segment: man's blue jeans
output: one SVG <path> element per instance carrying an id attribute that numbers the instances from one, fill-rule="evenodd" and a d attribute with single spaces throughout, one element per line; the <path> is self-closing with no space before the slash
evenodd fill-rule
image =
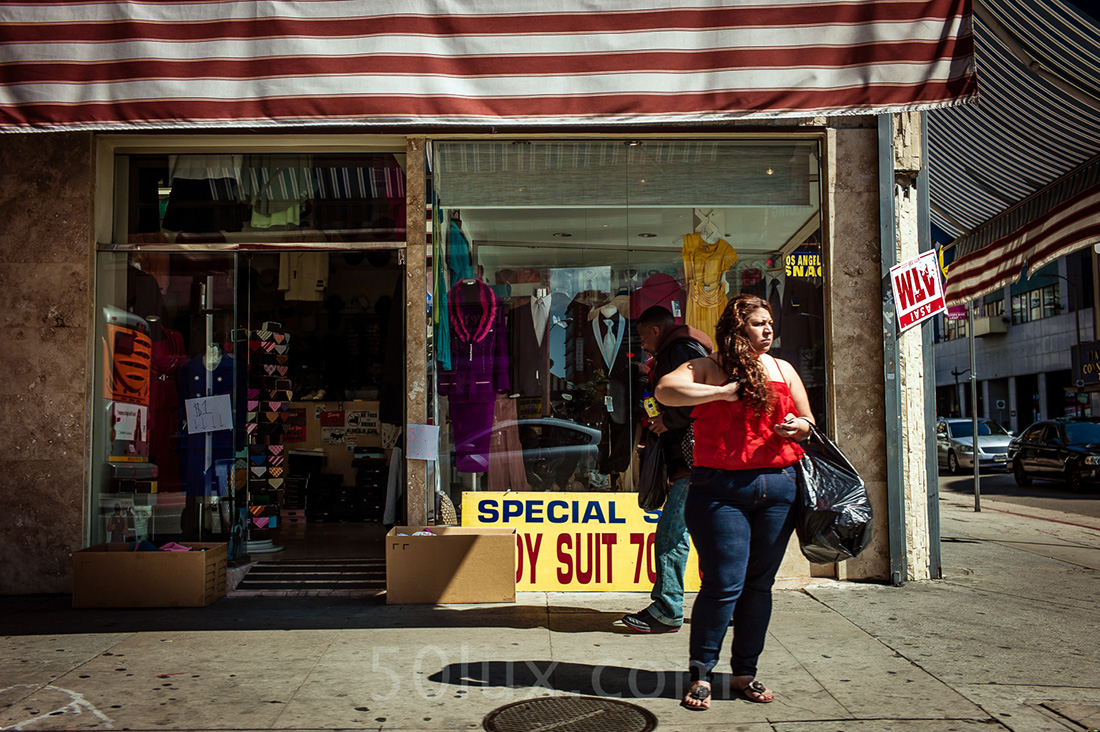
<path id="1" fill-rule="evenodd" d="M 685 507 L 685 519 L 698 553 L 702 587 L 693 606 L 689 644 L 691 680 L 710 680 L 732 616 L 734 637 L 732 644 L 731 667 L 733 676 L 755 676 L 758 658 L 763 649 L 770 619 L 772 602 L 771 589 L 794 527 L 793 505 L 796 497 L 795 470 L 791 468 L 729 471 L 697 467 L 692 472 L 691 485 Z"/>
<path id="2" fill-rule="evenodd" d="M 656 579 L 651 594 L 652 604 L 646 609 L 649 615 L 664 624 L 679 627 L 683 621 L 684 576 L 690 547 L 690 540 L 684 517 L 684 507 L 691 478 L 685 476 L 673 481 L 656 528 L 654 546 L 655 553 Z"/>

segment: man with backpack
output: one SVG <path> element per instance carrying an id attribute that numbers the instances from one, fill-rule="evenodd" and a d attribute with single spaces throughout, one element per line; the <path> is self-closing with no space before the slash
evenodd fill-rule
<path id="1" fill-rule="evenodd" d="M 656 580 L 651 593 L 652 602 L 645 610 L 622 617 L 622 623 L 632 630 L 642 633 L 675 633 L 683 623 L 683 582 L 690 545 L 690 541 L 684 518 L 684 505 L 690 481 L 689 454 L 685 460 L 683 442 L 691 421 L 691 407 L 672 408 L 659 405 L 660 414 L 649 419 L 649 428 L 660 438 L 658 443 L 663 453 L 670 487 L 656 530 L 655 544 Z M 663 306 L 655 305 L 644 311 L 635 323 L 642 348 L 652 356 L 648 378 L 651 390 L 663 376 L 687 361 L 706 356 L 713 350 L 713 343 L 706 334 L 685 324 L 677 324 L 672 313 Z"/>

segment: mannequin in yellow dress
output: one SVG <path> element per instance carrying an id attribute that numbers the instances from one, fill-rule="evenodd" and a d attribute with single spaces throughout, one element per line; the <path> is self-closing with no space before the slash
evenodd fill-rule
<path id="1" fill-rule="evenodd" d="M 727 304 L 725 275 L 738 259 L 738 255 L 729 243 L 720 238 L 718 228 L 706 221 L 700 231 L 684 236 L 682 254 L 687 290 L 686 323 L 705 333 L 713 340 L 717 321 Z"/>

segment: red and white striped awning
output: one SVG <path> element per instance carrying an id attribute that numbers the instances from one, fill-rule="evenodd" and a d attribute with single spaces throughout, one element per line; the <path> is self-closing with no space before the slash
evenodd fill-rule
<path id="1" fill-rule="evenodd" d="M 0 3 L 0 130 L 208 128 L 321 125 L 568 125 L 718 122 L 739 119 L 878 113 L 939 107 L 965 101 L 976 94 L 970 0 L 567 0 L 307 0 L 219 0 L 155 1 L 44 0 Z"/>

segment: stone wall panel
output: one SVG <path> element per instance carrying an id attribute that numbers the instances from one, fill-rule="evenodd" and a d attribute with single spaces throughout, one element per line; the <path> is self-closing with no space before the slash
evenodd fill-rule
<path id="1" fill-rule="evenodd" d="M 85 463 L 87 367 L 91 306 L 93 223 L 92 135 L 82 133 L 8 134 L 0 138 L 0 203 L 5 211 L 5 225 L 0 230 L 0 337 L 5 345 L 0 351 L 0 432 L 5 443 L 0 468 L 0 552 L 6 566 L 0 574 L 0 594 L 68 592 L 71 587 L 71 552 L 81 547 L 83 504 L 87 479 Z"/>

